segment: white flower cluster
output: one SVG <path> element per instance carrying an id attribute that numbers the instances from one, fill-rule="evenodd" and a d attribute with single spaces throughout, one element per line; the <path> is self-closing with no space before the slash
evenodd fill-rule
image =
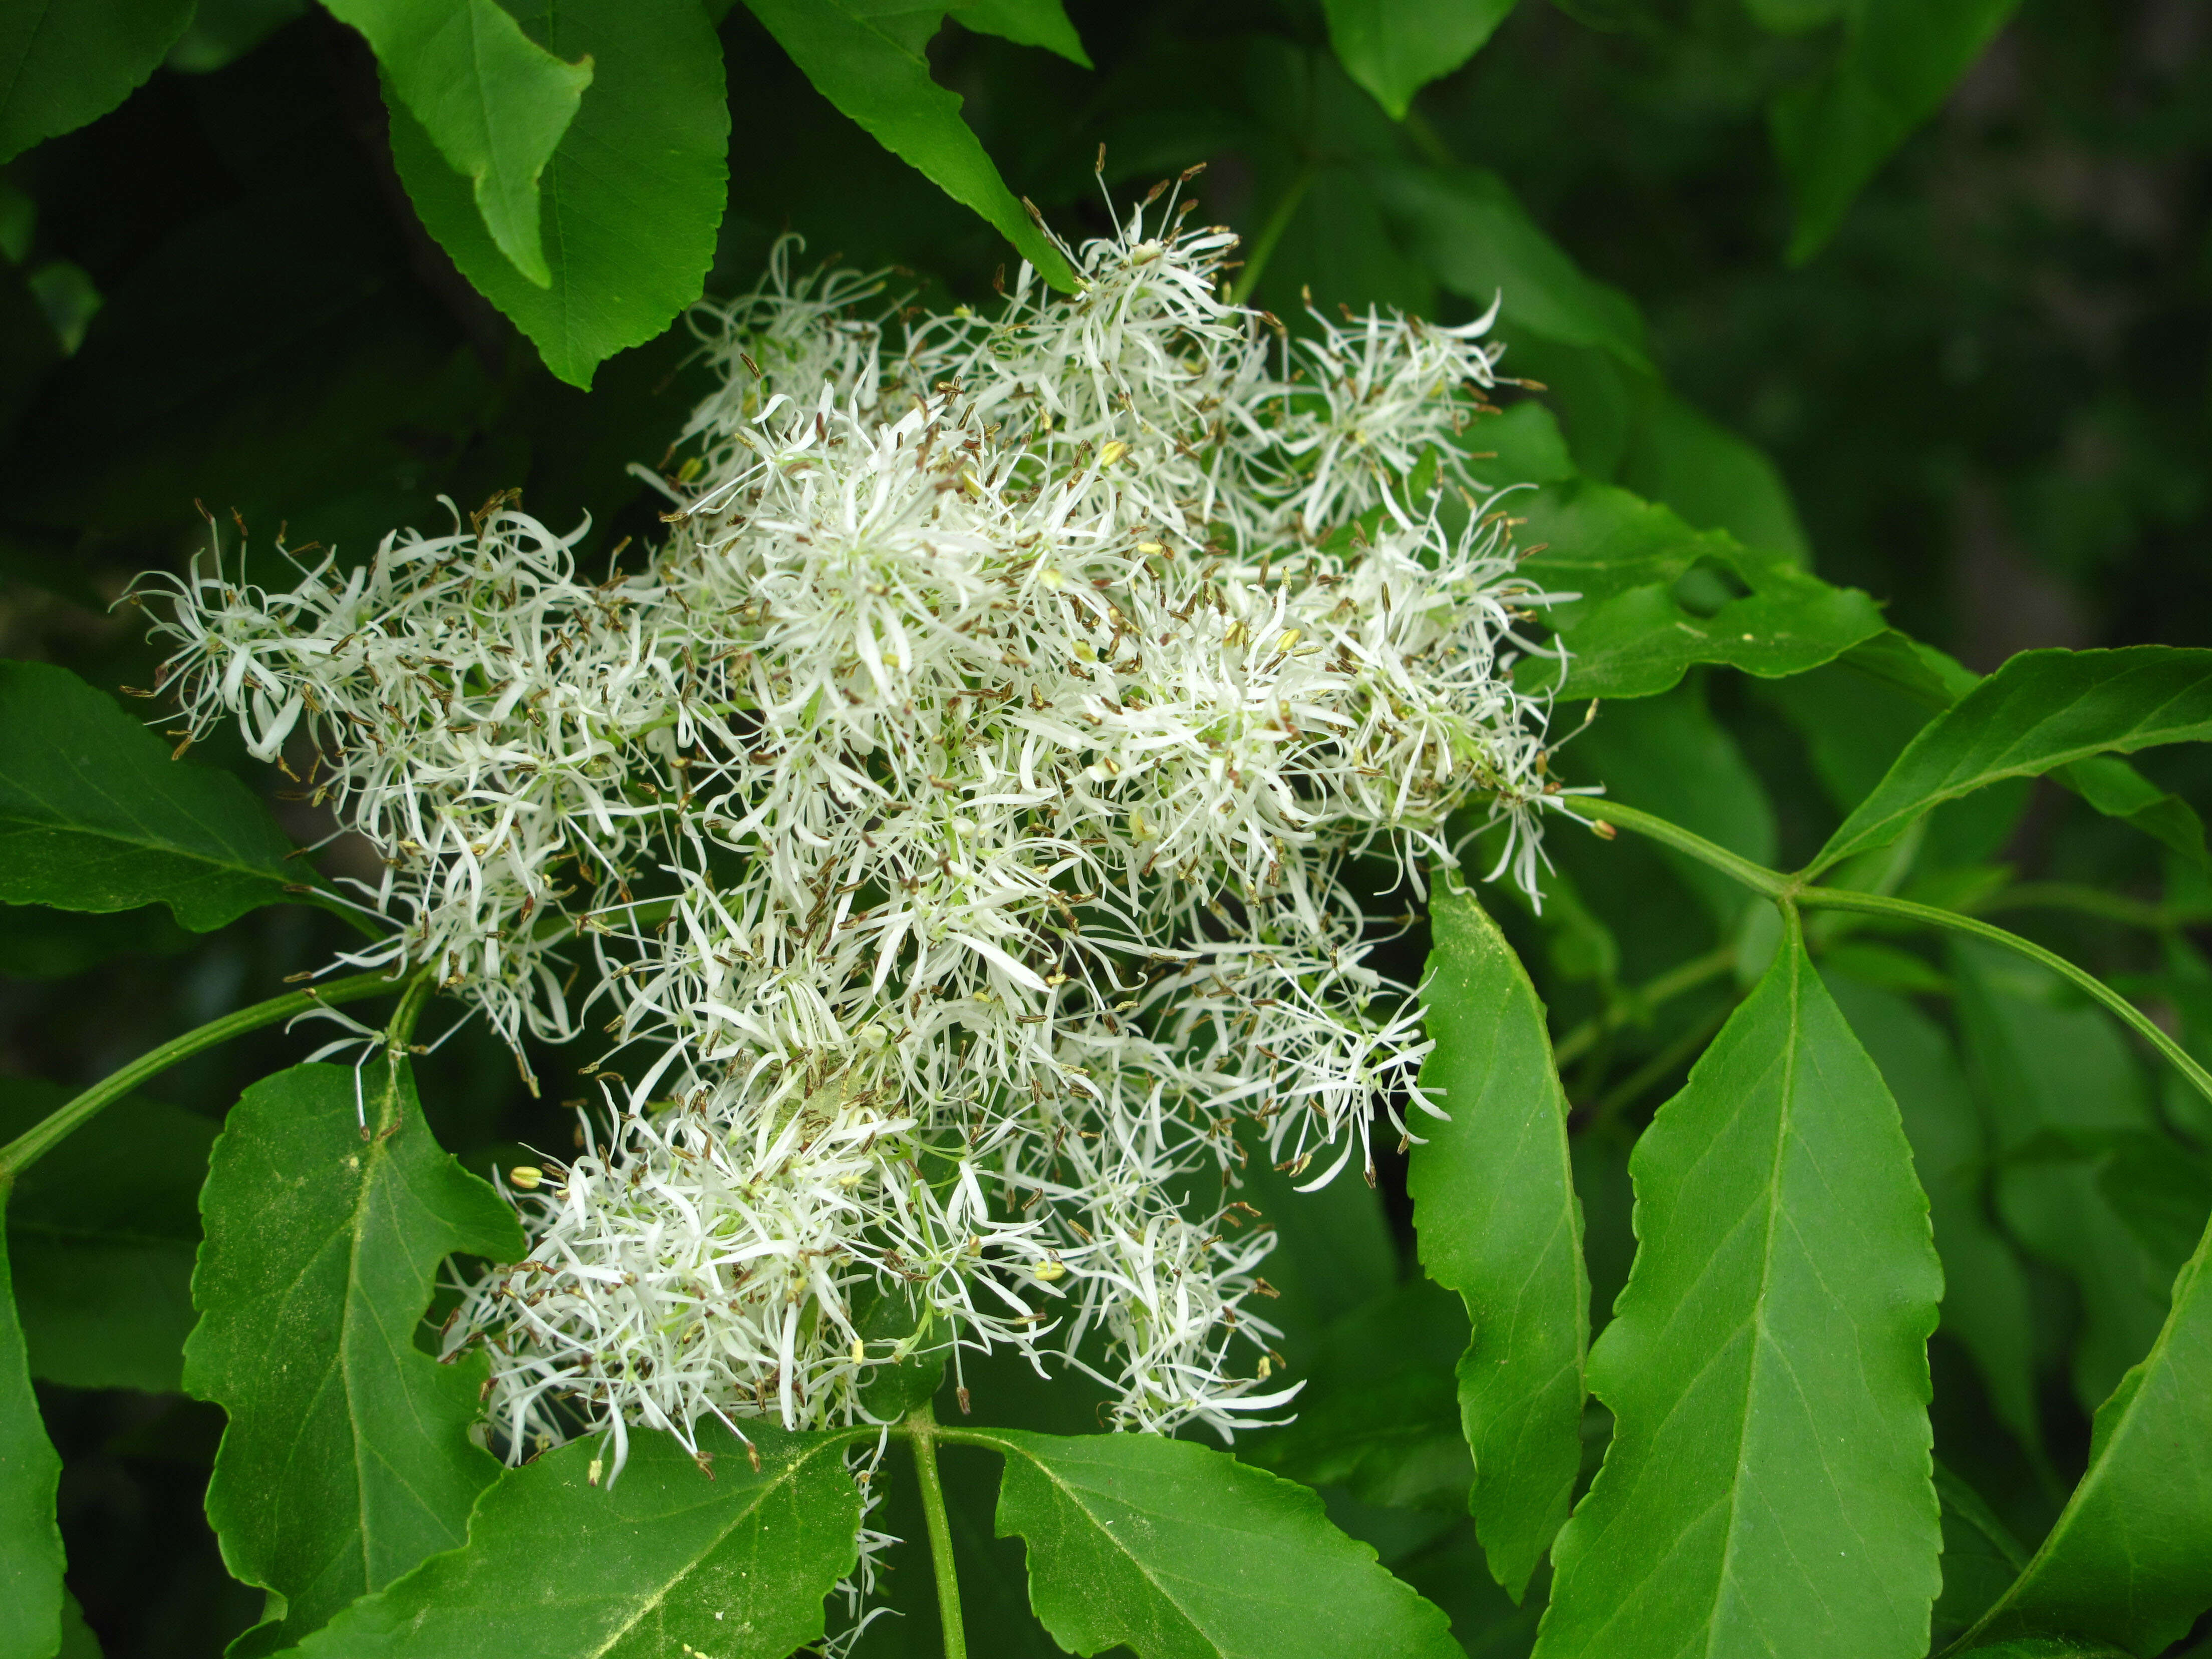
<path id="1" fill-rule="evenodd" d="M 790 273 L 783 248 L 759 292 L 698 320 L 723 386 L 695 415 L 668 542 L 636 573 L 585 580 L 563 539 L 506 503 L 438 538 L 395 537 L 351 572 L 328 560 L 278 596 L 197 572 L 173 592 L 170 675 L 195 732 L 229 714 L 263 757 L 312 752 L 311 786 L 385 858 L 373 902 L 403 927 L 349 961 L 426 965 L 514 1042 L 607 1019 L 612 1118 L 520 1194 L 536 1248 L 473 1287 L 448 1340 L 493 1353 L 495 1429 L 511 1453 L 586 1429 L 690 1431 L 702 1414 L 806 1426 L 867 1417 L 870 1379 L 924 1347 L 1048 1353 L 1112 1385 L 1125 1426 L 1234 1425 L 1282 1405 L 1257 1273 L 1273 1237 L 1233 1196 L 1248 1147 L 1316 1186 L 1368 1154 L 1378 1109 L 1401 1136 L 1424 1042 L 1415 998 L 1368 965 L 1379 929 L 1340 879 L 1347 859 L 1382 850 L 1418 896 L 1420 860 L 1451 863 L 1445 818 L 1468 804 L 1510 823 L 1507 863 L 1533 890 L 1546 768 L 1541 714 L 1509 680 L 1527 605 L 1503 507 L 1467 477 L 1462 437 L 1494 380 L 1486 329 L 1370 314 L 1298 339 L 1226 298 L 1227 232 L 1185 233 L 1172 201 L 1082 250 L 1075 297 L 1042 295 L 1027 269 L 996 315 L 888 313 L 877 278 Z"/>

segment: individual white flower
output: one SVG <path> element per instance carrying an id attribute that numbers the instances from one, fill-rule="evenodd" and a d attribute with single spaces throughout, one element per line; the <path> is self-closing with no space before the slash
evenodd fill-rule
<path id="1" fill-rule="evenodd" d="M 1407 1139 L 1423 1042 L 1416 1000 L 1368 960 L 1397 921 L 1367 915 L 1342 878 L 1348 860 L 1381 852 L 1417 898 L 1425 867 L 1454 862 L 1447 819 L 1469 806 L 1510 826 L 1504 868 L 1533 892 L 1547 782 L 1542 708 L 1513 689 L 1522 618 L 1547 598 L 1517 578 L 1504 496 L 1472 483 L 1460 439 L 1495 380 L 1488 318 L 1455 329 L 1376 313 L 1292 340 L 1224 296 L 1228 232 L 1184 233 L 1174 200 L 1080 250 L 1076 296 L 1046 295 L 1024 267 L 1002 310 L 900 319 L 871 276 L 792 272 L 787 241 L 756 294 L 696 317 L 722 386 L 694 415 L 669 538 L 639 574 L 583 583 L 563 540 L 506 504 L 435 540 L 395 537 L 351 575 L 327 560 L 279 596 L 198 574 L 173 586 L 171 673 L 195 732 L 228 713 L 266 756 L 308 742 L 314 783 L 387 860 L 370 901 L 403 928 L 349 959 L 426 963 L 512 1041 L 605 1024 L 611 1119 L 551 1182 L 520 1194 L 533 1251 L 472 1285 L 448 1341 L 491 1351 L 494 1427 L 510 1455 L 582 1430 L 664 1429 L 687 1441 L 702 1416 L 806 1426 L 866 1419 L 869 1378 L 926 1342 L 965 1355 L 1007 1346 L 1107 1380 L 1126 1427 L 1236 1426 L 1284 1406 L 1258 1270 L 1273 1239 L 1236 1198 L 1246 1145 L 1316 1186 L 1355 1163 L 1370 1182 L 1376 1115 Z M 898 1335 L 869 1324 L 888 1297 Z"/>

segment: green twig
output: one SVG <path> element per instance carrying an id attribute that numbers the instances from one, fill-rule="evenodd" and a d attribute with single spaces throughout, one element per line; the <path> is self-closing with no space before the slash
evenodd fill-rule
<path id="1" fill-rule="evenodd" d="M 1637 1016 L 1730 970 L 1735 958 L 1733 946 L 1724 946 L 1679 964 L 1628 992 L 1614 1006 L 1581 1023 L 1558 1042 L 1554 1053 L 1556 1065 L 1563 1070 L 1592 1048 L 1600 1037 L 1633 1020 Z"/>
<path id="2" fill-rule="evenodd" d="M 1608 824 L 1632 830 L 1717 869 L 1752 890 L 1771 898 L 1785 898 L 1792 889 L 1790 878 L 1754 863 L 1699 836 L 1650 814 L 1600 796 L 1576 797 L 1571 801 L 1573 812 Z"/>
<path id="3" fill-rule="evenodd" d="M 185 1059 L 237 1036 L 311 1012 L 319 1006 L 331 1006 L 398 989 L 399 980 L 374 971 L 267 1000 L 212 1021 L 157 1047 L 76 1096 L 0 1150 L 0 1187 L 6 1183 L 108 1104 Z"/>
<path id="4" fill-rule="evenodd" d="M 902 1425 L 912 1453 L 926 1516 L 941 1621 L 945 1659 L 967 1659 L 957 1570 L 944 1492 L 937 1463 L 938 1428 L 930 1405 L 926 1401 L 908 1415 Z"/>
<path id="5" fill-rule="evenodd" d="M 2061 975 L 2106 1007 L 2166 1058 L 2209 1100 L 2212 1100 L 2212 1076 L 2133 1003 L 2095 975 L 2063 957 L 2016 934 L 1961 914 L 1893 897 L 1838 889 L 1811 887 L 1795 895 L 1798 905 L 1894 916 L 1954 931 L 2014 951 Z"/>

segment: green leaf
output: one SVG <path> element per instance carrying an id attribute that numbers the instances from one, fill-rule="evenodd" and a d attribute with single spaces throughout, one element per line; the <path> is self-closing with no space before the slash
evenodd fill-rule
<path id="1" fill-rule="evenodd" d="M 2053 1632 L 2109 1641 L 2137 1655 L 2158 1654 L 2183 1635 L 2212 1601 L 2212 1229 L 2209 1229 L 2173 1285 L 2170 1312 L 2146 1357 L 2129 1370 L 2094 1418 L 2089 1465 L 2058 1519 L 2017 1580 L 1972 1632 L 1977 1638 Z"/>
<path id="2" fill-rule="evenodd" d="M 1324 0 L 1331 46 L 1350 76 L 1375 97 L 1394 119 L 1404 119 L 1413 95 L 1424 86 L 1460 68 L 1480 49 L 1513 8 L 1514 0 Z"/>
<path id="3" fill-rule="evenodd" d="M 453 169 L 471 182 L 477 210 L 493 242 L 528 281 L 542 289 L 552 285 L 540 230 L 540 176 L 574 117 L 594 70 L 591 58 L 568 64 L 533 42 L 497 0 L 324 0 L 327 10 L 365 35 L 378 59 L 388 97 L 397 97 Z"/>
<path id="4" fill-rule="evenodd" d="M 1979 1618 L 2010 1585 L 2027 1560 L 2027 1553 L 1979 1495 L 1938 1461 L 1935 1469 L 1936 1486 L 1942 1506 L 1944 1587 L 1933 1612 L 1933 1646 L 1940 1650 Z"/>
<path id="5" fill-rule="evenodd" d="M 969 29 L 1000 37 L 1016 43 L 1048 50 L 1086 70 L 1093 67 L 1060 0 L 968 0 L 957 9 L 957 21 Z"/>
<path id="6" fill-rule="evenodd" d="M 2074 1280 L 2081 1291 L 2082 1316 L 2072 1356 L 2072 1382 L 2085 1412 L 2104 1399 L 2149 1346 L 2166 1312 L 2166 1294 L 2177 1263 L 2152 1251 L 2114 1202 L 2100 1175 L 2122 1143 L 2156 1127 L 2146 1081 L 2118 1024 L 2055 975 L 2006 951 L 1961 941 L 1953 946 L 1955 1006 L 1972 1075 L 1995 1137 L 1996 1213 L 2026 1251 Z"/>
<path id="7" fill-rule="evenodd" d="M 2030 1637 L 1974 1648 L 1960 1655 L 1960 1659 L 2135 1659 L 2123 1650 L 2099 1644 L 2084 1644 L 2063 1638 Z"/>
<path id="8" fill-rule="evenodd" d="M 54 1659 L 101 1659 L 101 1650 L 95 1634 L 91 1631 L 74 1595 L 68 1593 L 65 1588 L 61 1618 L 61 1644 Z"/>
<path id="9" fill-rule="evenodd" d="M 1469 1504 L 1474 1473 L 1453 1377 L 1455 1368 L 1468 1345 L 1468 1322 L 1460 1298 L 1424 1278 L 1419 1279 L 1335 1322 L 1323 1334 L 1291 1424 L 1253 1443 L 1246 1460 L 1310 1486 L 1340 1486 L 1361 1503 L 1384 1507 L 1464 1510 Z"/>
<path id="10" fill-rule="evenodd" d="M 216 71 L 242 57 L 284 25 L 306 14 L 308 0 L 198 0 L 191 22 L 168 53 L 165 66 L 177 72 L 198 75 Z"/>
<path id="11" fill-rule="evenodd" d="M 605 1480 L 603 1441 L 574 1442 L 505 1475 L 477 1502 L 465 1547 L 438 1556 L 345 1612 L 295 1650 L 305 1659 L 476 1659 L 495 1645 L 526 1652 L 531 1659 L 641 1659 L 696 1654 L 699 1659 L 780 1659 L 823 1636 L 824 1596 L 855 1562 L 860 1498 L 841 1455 L 850 1435 L 792 1435 L 766 1425 L 749 1429 L 758 1468 L 728 1430 L 705 1421 L 698 1436 L 706 1469 L 665 1431 L 636 1432 L 619 1477 Z"/>
<path id="12" fill-rule="evenodd" d="M 2004 778 L 2039 775 L 2091 757 L 2212 737 L 2212 651 L 2142 646 L 2097 651 L 2038 650 L 2014 656 L 1919 732 L 1881 781 L 1839 826 L 1807 872 L 1814 875 L 1844 858 L 1887 843 L 1929 808 Z"/>
<path id="13" fill-rule="evenodd" d="M 285 863 L 291 844 L 241 783 L 227 774 L 170 760 L 162 743 L 107 697 L 65 670 L 44 664 L 0 661 L 0 902 L 47 904 L 69 910 L 109 912 L 165 902 L 184 927 L 205 933 L 258 906 L 283 901 L 285 887 L 305 880 L 305 867 Z"/>
<path id="14" fill-rule="evenodd" d="M 1072 268 L 1005 185 L 995 167 L 961 116 L 962 99 L 933 82 L 926 58 L 875 21 L 855 0 L 746 0 L 750 8 L 823 96 L 884 146 L 998 229 L 1050 284 L 1073 292 L 1076 280 Z"/>
<path id="15" fill-rule="evenodd" d="M 2203 824 L 2194 809 L 2179 797 L 2159 788 L 2126 763 L 2105 756 L 2070 763 L 2052 771 L 2051 777 L 2085 800 L 2100 814 L 2125 821 L 2202 869 L 2212 870 L 2212 857 L 2208 856 Z"/>
<path id="16" fill-rule="evenodd" d="M 1990 1219 L 1987 1193 L 1992 1157 L 1980 1115 L 1948 1033 L 1901 996 L 1831 979 L 1830 988 L 1857 1037 L 1879 1067 L 1899 1107 L 1919 1179 L 1929 1199 L 1934 1237 L 1946 1276 L 1940 1328 L 1971 1355 L 1998 1417 L 2027 1448 L 2040 1447 L 2028 1286 L 2024 1266 Z"/>
<path id="17" fill-rule="evenodd" d="M 267 1078 L 244 1094 L 217 1140 L 201 1206 L 206 1231 L 191 1288 L 202 1316 L 185 1348 L 186 1389 L 223 1407 L 229 1418 L 207 1493 L 207 1510 L 233 1576 L 270 1589 L 271 1620 L 248 1641 L 264 1653 L 317 1629 L 343 1607 L 464 1540 L 471 1504 L 499 1472 L 495 1460 L 471 1440 L 483 1362 L 442 1365 L 414 1346 L 440 1261 L 455 1251 L 514 1261 L 526 1250 L 518 1223 L 494 1190 L 438 1148 L 421 1115 L 410 1067 L 378 1058 L 363 1069 L 309 1064 Z"/>
<path id="18" fill-rule="evenodd" d="M 180 1387 L 183 1346 L 195 1321 L 189 1285 L 201 1231 L 196 1202 L 216 1131 L 210 1121 L 172 1105 L 133 1096 L 115 1102 L 20 1176 L 6 1218 L 17 1307 L 33 1376 L 73 1387 L 172 1391 Z M 73 1091 L 41 1080 L 0 1079 L 0 1144 L 12 1139 L 64 1103 Z"/>
<path id="19" fill-rule="evenodd" d="M 1768 971 L 1640 1139 L 1632 1158 L 1640 1247 L 1628 1285 L 1589 1358 L 1591 1389 L 1616 1414 L 1605 1464 L 1554 1547 L 1555 1588 L 1536 1651 L 1541 1659 L 1682 1655 L 1916 1659 L 1926 1650 L 1930 1607 L 1938 1589 L 1939 1511 L 1930 1478 L 1927 1342 L 1942 1282 L 1896 1103 L 1811 966 L 1794 919 Z"/>
<path id="20" fill-rule="evenodd" d="M 1484 308 L 1502 296 L 1500 333 L 1510 341 L 1524 330 L 1560 344 L 1601 348 L 1632 369 L 1650 373 L 1643 321 L 1632 301 L 1620 291 L 1589 276 L 1532 219 L 1507 185 L 1494 173 L 1478 167 L 1395 166 L 1372 168 L 1366 177 L 1399 243 L 1444 287 Z"/>
<path id="21" fill-rule="evenodd" d="M 61 1464 L 45 1431 L 26 1359 L 24 1336 L 15 1320 L 7 1241 L 0 1235 L 0 1654 L 6 1659 L 49 1659 L 62 1638 L 64 1550 L 54 1510 Z M 0 1183 L 0 1206 L 7 1202 L 7 1187 Z"/>
<path id="22" fill-rule="evenodd" d="M 1059 1437 L 1012 1431 L 960 1431 L 946 1437 L 992 1447 L 1006 1455 L 996 1531 L 1026 1540 L 1032 1606 L 1048 1632 L 1070 1652 L 1089 1656 L 1125 1644 L 1141 1659 L 1239 1659 L 1302 1653 L 1389 1653 L 1395 1659 L 1457 1659 L 1446 1617 L 1377 1565 L 1373 1550 L 1331 1527 L 1314 1492 L 1198 1444 L 1136 1433 Z"/>
<path id="23" fill-rule="evenodd" d="M 1533 550 L 1522 561 L 1521 572 L 1552 592 L 1578 596 L 1548 607 L 1547 616 L 1571 653 L 1564 688 L 1575 697 L 1643 697 L 1668 690 L 1696 663 L 1723 663 L 1766 678 L 1803 672 L 1885 631 L 1874 602 L 1855 589 L 1836 588 L 1808 574 L 1783 556 L 1747 550 L 1724 532 L 1695 531 L 1672 510 L 1612 487 L 1583 480 L 1545 487 L 1516 499 L 1514 509 L 1528 521 L 1518 539 Z M 1557 670 L 1547 661 L 1530 660 L 1522 676 L 1532 690 L 1554 682 Z"/>
<path id="24" fill-rule="evenodd" d="M 2017 7 L 2018 0 L 1854 0 L 1847 11 L 1847 40 L 1837 64 L 1814 82 L 1779 93 L 1769 109 L 1774 149 L 1791 184 L 1796 212 L 1787 258 L 1794 264 L 1806 261 L 1832 237 L 1856 196 L 1901 142 L 1933 112 Z"/>
<path id="25" fill-rule="evenodd" d="M 192 0 L 34 0 L 0 9 L 0 161 L 5 161 L 44 140 L 85 125 L 115 107 L 150 76 L 192 17 Z"/>
<path id="26" fill-rule="evenodd" d="M 1703 414 L 1655 380 L 1644 388 L 1614 482 L 1654 501 L 1662 501 L 1695 526 L 1726 530 L 1747 547 L 1777 551 L 1800 566 L 1809 562 L 1810 546 L 1788 487 L 1776 465 L 1763 450 Z"/>
<path id="27" fill-rule="evenodd" d="M 1457 1367 L 1461 1414 L 1476 1469 L 1470 1507 L 1493 1575 L 1516 1601 L 1566 1516 L 1580 1463 L 1589 1297 L 1566 1132 L 1567 1103 L 1553 1065 L 1544 1009 L 1516 956 L 1472 894 L 1449 877 L 1432 895 L 1432 952 L 1423 987 L 1429 1035 L 1437 1045 L 1423 1065 L 1420 1085 L 1450 1117 L 1421 1121 L 1408 1175 L 1421 1259 L 1431 1279 L 1463 1297 L 1474 1334 Z"/>
<path id="28" fill-rule="evenodd" d="M 417 213 L 466 277 L 531 339 L 558 378 L 588 390 L 596 365 L 616 352 L 653 338 L 701 295 L 726 197 L 729 118 L 719 40 L 696 0 L 530 0 L 514 8 L 526 33 L 557 58 L 593 60 L 593 83 L 539 178 L 548 287 L 526 279 L 487 232 L 467 183 L 449 167 L 419 121 L 403 106 L 392 109 L 392 156 Z"/>

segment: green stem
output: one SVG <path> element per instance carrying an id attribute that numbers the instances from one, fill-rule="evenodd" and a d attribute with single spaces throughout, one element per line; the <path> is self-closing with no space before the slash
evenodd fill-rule
<path id="1" fill-rule="evenodd" d="M 1563 1070 L 1589 1051 L 1602 1036 L 1626 1024 L 1642 1012 L 1664 1003 L 1729 970 L 1735 958 L 1733 946 L 1724 946 L 1674 966 L 1632 990 L 1614 1006 L 1580 1024 L 1560 1040 L 1554 1049 L 1555 1064 Z"/>
<path id="2" fill-rule="evenodd" d="M 945 1497 L 937 1462 L 938 1428 L 929 1403 L 926 1401 L 908 1416 L 903 1425 L 915 1462 L 929 1536 L 945 1659 L 967 1659 L 958 1583 Z"/>
<path id="3" fill-rule="evenodd" d="M 1251 244 L 1251 252 L 1232 289 L 1232 300 L 1240 305 L 1249 301 L 1279 242 L 1291 224 L 1316 173 L 1312 162 L 1305 162 Z"/>
<path id="4" fill-rule="evenodd" d="M 1603 797 L 1573 797 L 1571 811 L 1604 823 L 1630 829 L 1719 870 L 1746 886 L 1771 898 L 1783 898 L 1791 890 L 1791 880 L 1663 819 Z"/>
<path id="5" fill-rule="evenodd" d="M 2119 1018 L 2173 1065 L 2207 1100 L 2212 1100 L 2212 1075 L 2122 994 L 2085 969 L 2024 938 L 1962 914 L 1885 895 L 1802 884 L 1802 878 L 1787 877 L 1757 865 L 1667 821 L 1600 797 L 1579 797 L 1573 802 L 1577 811 L 1601 821 L 1633 830 L 1707 864 L 1780 903 L 1891 916 L 1958 932 L 2015 951 L 2065 977 Z"/>
<path id="6" fill-rule="evenodd" d="M 1794 897 L 1798 905 L 1894 916 L 1954 931 L 2012 950 L 2061 975 L 2110 1010 L 2166 1058 L 2209 1100 L 2212 1100 L 2212 1076 L 2128 999 L 2094 975 L 2062 957 L 2021 937 L 1965 915 L 1891 896 L 1813 886 L 1798 891 Z"/>
<path id="7" fill-rule="evenodd" d="M 5 1184 L 108 1104 L 182 1060 L 234 1036 L 306 1013 L 319 1006 L 331 1006 L 395 990 L 398 980 L 374 971 L 270 999 L 214 1020 L 157 1047 L 66 1103 L 0 1151 L 0 1184 Z"/>

